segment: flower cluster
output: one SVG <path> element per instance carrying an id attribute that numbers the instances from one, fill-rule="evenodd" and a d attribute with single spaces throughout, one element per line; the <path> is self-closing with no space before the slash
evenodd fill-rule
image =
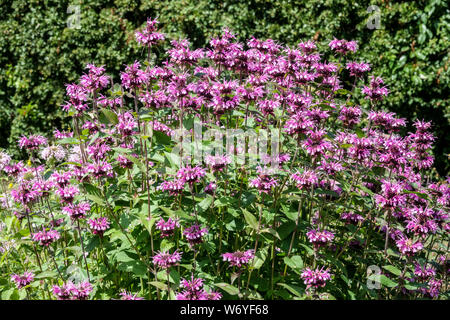
<path id="1" fill-rule="evenodd" d="M 208 292 L 202 287 L 204 286 L 203 279 L 199 278 L 194 278 L 192 275 L 190 280 L 182 279 L 180 285 L 184 290 L 176 295 L 176 300 L 219 300 L 223 297 L 220 293 L 212 291 Z"/>
<path id="2" fill-rule="evenodd" d="M 228 261 L 230 264 L 230 266 L 242 267 L 244 265 L 248 264 L 254 257 L 254 251 L 250 249 L 251 250 L 243 251 L 237 251 L 235 252 L 222 254 L 223 259 L 224 261 Z"/>
<path id="3" fill-rule="evenodd" d="M 25 271 L 22 275 L 13 274 L 12 273 L 11 278 L 15 283 L 17 288 L 20 289 L 27 286 L 28 285 L 34 280 L 34 276 L 32 272 Z"/>

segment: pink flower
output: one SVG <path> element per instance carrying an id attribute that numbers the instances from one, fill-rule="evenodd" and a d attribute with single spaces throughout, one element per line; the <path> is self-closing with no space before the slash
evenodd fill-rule
<path id="1" fill-rule="evenodd" d="M 180 225 L 178 221 L 177 220 L 173 220 L 170 218 L 168 218 L 167 223 L 162 217 L 156 224 L 156 228 L 160 230 L 161 232 L 161 237 L 165 238 L 166 237 L 172 236 L 174 233 L 175 228 L 180 227 Z"/>
<path id="2" fill-rule="evenodd" d="M 34 150 L 38 149 L 40 145 L 46 145 L 48 140 L 44 137 L 39 135 L 30 135 L 28 138 L 24 136 L 22 136 L 19 140 L 19 145 L 22 150 L 24 148 L 30 150 Z"/>
<path id="3" fill-rule="evenodd" d="M 191 246 L 195 245 L 196 244 L 202 243 L 203 241 L 202 237 L 206 235 L 209 231 L 205 228 L 201 228 L 199 224 L 194 224 L 190 227 L 185 229 L 183 233 L 190 245 Z"/>
<path id="4" fill-rule="evenodd" d="M 311 288 L 311 287 L 316 289 L 320 287 L 324 287 L 326 285 L 326 281 L 330 280 L 331 276 L 328 269 L 324 270 L 323 271 L 323 267 L 320 269 L 311 270 L 309 267 L 302 271 L 301 278 L 305 281 L 303 282 L 307 285 L 307 289 Z"/>
<path id="5" fill-rule="evenodd" d="M 165 38 L 164 34 L 156 32 L 156 26 L 159 22 L 155 19 L 148 18 L 147 21 L 145 28 L 141 31 L 136 31 L 135 34 L 136 41 L 140 44 L 147 47 L 150 47 L 165 39 Z"/>
<path id="6" fill-rule="evenodd" d="M 95 91 L 104 88 L 108 86 L 110 80 L 109 76 L 105 75 L 105 70 L 104 66 L 97 67 L 92 64 L 87 64 L 86 69 L 88 69 L 88 74 L 81 75 L 80 82 L 81 86 L 85 89 L 89 91 Z"/>
<path id="7" fill-rule="evenodd" d="M 163 181 L 157 188 L 158 190 L 169 191 L 170 195 L 177 195 L 181 193 L 183 191 L 185 182 L 183 180 L 179 179 L 180 180 L 168 181 Z"/>
<path id="8" fill-rule="evenodd" d="M 70 218 L 74 220 L 85 218 L 85 215 L 86 217 L 88 211 L 90 211 L 90 204 L 85 202 L 83 203 L 75 204 L 71 203 L 66 206 L 62 208 L 62 211 L 69 215 Z"/>
<path id="9" fill-rule="evenodd" d="M 293 179 L 296 183 L 298 188 L 302 190 L 303 189 L 310 189 L 317 186 L 318 184 L 318 178 L 315 172 L 311 170 L 306 170 L 302 173 L 297 172 L 293 174 L 292 173 L 291 179 Z"/>
<path id="10" fill-rule="evenodd" d="M 249 263 L 254 257 L 254 251 L 250 249 L 251 250 L 243 251 L 245 252 L 238 251 L 231 253 L 226 253 L 222 254 L 223 259 L 224 261 L 228 261 L 230 262 L 230 266 L 235 266 L 240 267 Z"/>
<path id="11" fill-rule="evenodd" d="M 144 300 L 144 298 L 136 296 L 138 295 L 136 294 L 134 294 L 134 295 L 124 290 L 122 290 L 120 294 L 121 298 L 121 300 Z"/>
<path id="12" fill-rule="evenodd" d="M 180 293 L 176 294 L 176 300 L 219 300 L 222 298 L 222 294 L 213 291 L 207 292 L 203 287 L 203 279 L 199 278 L 195 278 L 192 274 L 191 280 L 181 279 L 180 287 L 186 289 Z"/>
<path id="13" fill-rule="evenodd" d="M 11 278 L 15 283 L 17 288 L 20 289 L 27 286 L 28 285 L 34 280 L 34 276 L 32 272 L 25 271 L 22 275 L 13 274 L 12 273 Z"/>
<path id="14" fill-rule="evenodd" d="M 117 128 L 119 132 L 123 137 L 127 137 L 135 133 L 134 130 L 137 126 L 137 122 L 135 120 L 133 115 L 129 112 L 124 112 L 126 113 L 120 114 L 118 116 L 118 121 Z"/>
<path id="15" fill-rule="evenodd" d="M 396 244 L 402 254 L 409 256 L 412 256 L 419 251 L 423 249 L 423 244 L 419 241 L 414 242 L 413 240 L 408 238 L 404 236 L 403 236 L 398 240 L 397 239 Z"/>
<path id="16" fill-rule="evenodd" d="M 171 254 L 165 251 L 160 251 L 154 256 L 153 257 L 153 263 L 157 266 L 163 269 L 166 269 L 177 265 L 181 259 L 181 255 L 177 250 Z"/>
<path id="17" fill-rule="evenodd" d="M 187 166 L 186 167 L 180 168 L 177 174 L 177 178 L 178 178 L 182 181 L 187 183 L 192 184 L 196 182 L 199 182 L 201 178 L 205 176 L 206 172 L 205 171 L 202 167 L 198 166 L 195 167 Z"/>
<path id="18" fill-rule="evenodd" d="M 389 92 L 389 90 L 385 87 L 381 87 L 384 83 L 381 77 L 377 77 L 371 76 L 370 79 L 370 87 L 366 86 L 363 86 L 362 92 L 366 95 L 364 99 L 369 99 L 373 101 L 382 100 L 383 96 L 387 96 Z"/>
<path id="19" fill-rule="evenodd" d="M 358 77 L 359 78 L 363 76 L 364 74 L 365 73 L 371 70 L 370 65 L 366 63 L 362 62 L 361 63 L 353 62 L 348 62 L 346 66 L 347 70 L 349 70 L 350 74 L 350 76 Z"/>
<path id="20" fill-rule="evenodd" d="M 356 41 L 339 40 L 335 38 L 329 43 L 329 47 L 336 52 L 345 55 L 351 51 L 352 52 L 356 52 L 357 50 L 357 45 Z"/>
<path id="21" fill-rule="evenodd" d="M 149 75 L 144 71 L 140 69 L 140 61 L 136 61 L 131 65 L 126 66 L 125 71 L 126 72 L 121 72 L 121 78 L 122 84 L 125 88 L 130 89 L 134 88 L 139 87 L 143 84 L 148 82 L 149 78 Z"/>
<path id="22" fill-rule="evenodd" d="M 61 202 L 64 203 L 72 203 L 76 195 L 79 194 L 79 189 L 75 186 L 67 186 L 56 189 L 56 192 L 60 197 Z"/>
<path id="23" fill-rule="evenodd" d="M 40 245 L 49 247 L 50 244 L 54 242 L 60 238 L 60 235 L 58 231 L 51 229 L 47 232 L 43 227 L 42 231 L 32 234 L 32 237 L 34 241 L 39 242 Z"/>
<path id="24" fill-rule="evenodd" d="M 310 242 L 317 248 L 327 245 L 329 243 L 331 243 L 334 238 L 334 234 L 332 232 L 325 230 L 316 229 L 312 229 L 306 233 L 307 236 Z"/>
<path id="25" fill-rule="evenodd" d="M 101 218 L 93 219 L 89 219 L 88 222 L 89 226 L 94 234 L 98 235 L 101 237 L 103 237 L 104 232 L 110 227 L 110 223 L 106 217 L 99 217 Z"/>
<path id="26" fill-rule="evenodd" d="M 211 166 L 214 171 L 222 171 L 225 166 L 231 163 L 231 159 L 226 155 L 219 155 L 217 156 L 207 155 L 205 159 L 205 163 L 210 166 Z"/>

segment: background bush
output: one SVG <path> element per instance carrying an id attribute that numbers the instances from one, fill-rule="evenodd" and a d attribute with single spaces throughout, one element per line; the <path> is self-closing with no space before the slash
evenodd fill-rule
<path id="1" fill-rule="evenodd" d="M 450 167 L 448 159 L 450 140 L 448 133 L 450 112 L 448 96 L 449 80 L 448 66 L 449 54 L 449 10 L 446 1 L 346 1 L 342 0 L 306 1 L 259 0 L 247 1 L 176 0 L 156 1 L 118 0 L 113 1 L 17 0 L 3 0 L 0 9 L 0 145 L 16 156 L 20 155 L 15 142 L 21 134 L 35 133 L 50 134 L 49 127 L 64 128 L 67 124 L 60 107 L 64 98 L 64 84 L 77 80 L 86 63 L 105 64 L 108 72 L 117 76 L 124 62 L 131 63 L 140 50 L 133 40 L 133 32 L 145 22 L 147 17 L 157 17 L 164 32 L 170 37 L 188 37 L 196 47 L 202 46 L 224 26 L 229 26 L 242 40 L 249 37 L 270 38 L 295 46 L 300 40 L 314 39 L 325 46 L 333 37 L 357 40 L 360 46 L 359 57 L 370 63 L 373 69 L 385 80 L 392 92 L 384 102 L 384 106 L 411 121 L 416 118 L 433 121 L 435 134 L 438 139 L 435 145 L 436 167 L 441 175 L 447 174 Z M 80 5 L 80 29 L 68 28 L 67 19 L 74 13 L 66 13 L 69 5 Z M 368 29 L 367 22 L 374 16 L 366 10 L 371 4 L 380 8 L 380 29 Z"/>

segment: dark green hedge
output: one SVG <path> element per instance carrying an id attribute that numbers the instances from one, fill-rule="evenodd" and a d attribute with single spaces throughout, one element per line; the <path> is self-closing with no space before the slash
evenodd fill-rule
<path id="1" fill-rule="evenodd" d="M 363 1 L 319 0 L 315 1 L 259 0 L 248 1 L 174 0 L 142 1 L 123 0 L 107 1 L 81 0 L 2 0 L 0 11 L 0 147 L 9 148 L 12 153 L 18 155 L 16 142 L 19 135 L 34 132 L 50 134 L 49 128 L 67 126 L 60 106 L 64 98 L 64 84 L 76 80 L 82 72 L 85 63 L 105 64 L 109 72 L 116 76 L 126 63 L 144 55 L 134 42 L 133 31 L 144 23 L 147 17 L 158 17 L 164 32 L 171 37 L 188 37 L 195 46 L 202 46 L 224 26 L 228 26 L 243 39 L 251 37 L 271 38 L 294 46 L 301 40 L 313 38 L 325 46 L 333 37 L 357 40 L 360 46 L 358 57 L 370 63 L 377 74 L 385 79 L 392 93 L 384 102 L 386 107 L 411 120 L 418 118 L 432 120 L 438 141 L 435 148 L 436 164 L 440 175 L 448 174 L 450 166 L 447 156 L 449 152 L 449 125 L 450 109 L 448 97 L 449 79 L 448 65 L 449 51 L 449 9 L 446 1 Z M 81 29 L 71 29 L 67 27 L 67 20 L 72 13 L 67 13 L 67 7 L 71 5 L 80 5 L 81 17 Z M 377 5 L 380 10 L 381 29 L 368 29 L 367 23 L 372 14 L 367 12 L 368 5 Z"/>

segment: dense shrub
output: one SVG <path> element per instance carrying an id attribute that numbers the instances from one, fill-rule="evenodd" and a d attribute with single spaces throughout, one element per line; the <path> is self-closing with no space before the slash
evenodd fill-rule
<path id="1" fill-rule="evenodd" d="M 196 300 L 213 299 L 447 299 L 449 209 L 450 189 L 448 180 L 436 181 L 429 171 L 433 164 L 431 122 L 415 120 L 412 130 L 404 134 L 405 119 L 383 109 L 382 101 L 393 94 L 373 67 L 359 57 L 358 42 L 332 39 L 324 47 L 309 40 L 290 46 L 251 37 L 242 44 L 228 28 L 209 42 L 207 48 L 191 49 L 188 40 L 171 40 L 157 30 L 157 21 L 149 19 L 143 29 L 133 34 L 147 58 L 126 64 L 115 81 L 104 66 L 88 64 L 78 81 L 66 84 L 66 95 L 62 109 L 72 120 L 73 132 L 54 131 L 49 139 L 37 134 L 22 136 L 16 143 L 29 156 L 26 162 L 13 160 L 7 153 L 0 153 L 1 185 L 0 237 L 1 241 L 0 281 L 1 299 L 134 299 L 139 298 Z M 170 42 L 170 49 L 163 53 L 158 47 Z M 153 63 L 156 51 L 163 62 Z"/>
<path id="2" fill-rule="evenodd" d="M 15 142 L 22 133 L 40 132 L 44 133 L 49 125 L 60 129 L 68 125 L 59 108 L 63 100 L 64 88 L 63 83 L 74 81 L 86 63 L 94 61 L 107 66 L 109 72 L 116 75 L 123 63 L 131 63 L 137 53 L 143 53 L 131 42 L 133 30 L 142 25 L 148 16 L 157 16 L 171 38 L 189 38 L 195 47 L 202 47 L 225 26 L 229 26 L 242 41 L 253 35 L 259 38 L 271 38 L 293 46 L 302 39 L 313 39 L 323 44 L 333 37 L 357 40 L 361 46 L 361 58 L 370 63 L 385 80 L 392 93 L 381 104 L 409 120 L 406 132 L 412 129 L 413 119 L 433 120 L 433 133 L 440 138 L 435 146 L 436 166 L 441 175 L 447 175 L 449 168 L 448 156 L 449 150 L 448 124 L 449 106 L 447 90 L 449 86 L 448 64 L 449 30 L 449 17 L 448 4 L 442 0 L 424 1 L 278 1 L 212 1 L 208 0 L 190 1 L 137 1 L 133 0 L 99 1 L 88 0 L 83 2 L 62 0 L 33 1 L 5 0 L 0 7 L 0 132 L 2 137 L 0 147 L 9 147 L 12 153 L 19 155 Z M 67 29 L 67 21 L 73 13 L 67 13 L 69 4 L 80 5 L 81 29 Z M 368 29 L 366 23 L 374 17 L 366 9 L 371 5 L 379 6 L 381 29 Z"/>

